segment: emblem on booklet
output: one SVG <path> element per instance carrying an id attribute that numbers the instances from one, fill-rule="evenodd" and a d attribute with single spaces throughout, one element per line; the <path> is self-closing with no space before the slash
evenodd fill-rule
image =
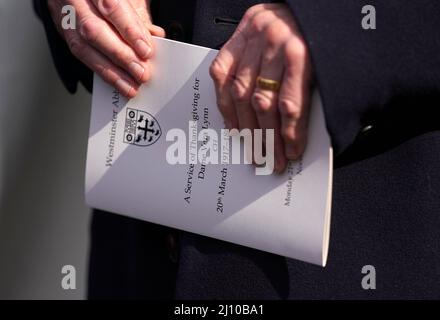
<path id="1" fill-rule="evenodd" d="M 124 143 L 131 144 L 139 146 L 148 146 L 154 144 L 160 137 L 162 133 L 160 126 L 157 120 L 149 113 L 144 111 L 131 108 L 127 108 L 126 115 L 124 134 Z"/>

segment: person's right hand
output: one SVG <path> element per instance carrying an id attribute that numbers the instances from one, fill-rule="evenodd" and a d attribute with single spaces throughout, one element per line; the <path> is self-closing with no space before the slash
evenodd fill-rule
<path id="1" fill-rule="evenodd" d="M 58 30 L 67 43 L 71 51 L 75 56 L 92 70 L 101 76 L 103 80 L 115 87 L 124 96 L 131 98 L 136 95 L 139 85 L 147 81 L 151 75 L 149 60 L 153 54 L 153 46 L 151 35 L 164 37 L 165 33 L 163 29 L 152 24 L 149 9 L 149 0 L 48 0 L 48 4 L 51 15 Z M 63 30 L 62 25 L 62 8 L 66 5 L 74 6 L 76 13 L 76 29 Z"/>

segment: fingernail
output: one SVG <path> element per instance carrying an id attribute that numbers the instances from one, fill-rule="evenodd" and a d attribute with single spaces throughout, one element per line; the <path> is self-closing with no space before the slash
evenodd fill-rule
<path id="1" fill-rule="evenodd" d="M 129 69 L 130 73 L 134 75 L 135 76 L 137 80 L 141 80 L 145 71 L 145 70 L 139 63 L 132 61 L 129 65 Z"/>
<path id="2" fill-rule="evenodd" d="M 132 86 L 126 81 L 122 79 L 118 79 L 116 82 L 116 86 L 117 88 L 123 95 L 128 96 L 131 90 L 132 90 Z"/>
<path id="3" fill-rule="evenodd" d="M 144 41 L 139 39 L 135 43 L 135 49 L 141 58 L 147 58 L 150 56 L 151 50 L 150 46 Z"/>

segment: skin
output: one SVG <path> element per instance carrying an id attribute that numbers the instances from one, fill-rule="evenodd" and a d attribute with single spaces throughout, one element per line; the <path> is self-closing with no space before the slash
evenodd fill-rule
<path id="1" fill-rule="evenodd" d="M 151 67 L 149 61 L 154 52 L 151 35 L 164 37 L 165 33 L 163 29 L 152 24 L 149 8 L 149 1 L 141 0 L 48 0 L 48 4 L 51 15 L 59 32 L 63 37 L 74 55 L 92 70 L 97 73 L 107 82 L 112 85 L 128 98 L 134 97 L 137 93 L 139 86 L 149 80 L 151 76 Z M 71 5 L 75 8 L 77 17 L 77 28 L 73 30 L 64 30 L 61 26 L 62 16 L 62 7 L 66 5 Z"/>
<path id="2" fill-rule="evenodd" d="M 274 129 L 275 171 L 280 172 L 285 170 L 288 160 L 296 160 L 302 155 L 306 147 L 309 110 L 312 81 L 311 66 L 307 47 L 299 31 L 288 5 L 278 3 L 256 5 L 248 9 L 233 35 L 223 47 L 211 65 L 210 74 L 215 84 L 218 107 L 224 118 L 227 129 Z M 151 70 L 149 60 L 155 52 L 150 35 L 165 37 L 163 28 L 153 25 L 149 9 L 149 0 L 48 0 L 49 8 L 54 22 L 75 56 L 129 99 L 137 94 L 139 86 L 151 78 Z M 62 30 L 61 25 L 62 16 L 61 9 L 65 5 L 75 6 L 79 27 L 75 30 Z M 260 89 L 256 85 L 257 76 L 278 81 L 282 84 L 278 92 Z"/>
<path id="3" fill-rule="evenodd" d="M 246 12 L 235 32 L 228 42 L 222 48 L 211 66 L 210 73 L 215 83 L 218 107 L 224 118 L 226 128 L 274 129 L 275 171 L 282 172 L 286 167 L 288 160 L 298 159 L 303 153 L 306 147 L 311 85 L 311 69 L 307 47 L 300 33 L 289 8 L 284 4 L 261 4 L 252 7 Z M 281 85 L 279 92 L 264 90 L 256 87 L 256 80 L 258 76 L 279 81 Z"/>

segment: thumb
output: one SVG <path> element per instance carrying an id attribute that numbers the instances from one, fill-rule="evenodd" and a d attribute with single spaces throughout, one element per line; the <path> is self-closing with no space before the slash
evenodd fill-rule
<path id="1" fill-rule="evenodd" d="M 165 37 L 165 33 L 164 29 L 158 26 L 154 25 L 152 20 L 150 6 L 150 0 L 131 0 L 131 4 L 140 18 L 142 22 L 145 29 L 149 31 L 151 35 L 161 37 Z"/>
<path id="2" fill-rule="evenodd" d="M 165 30 L 159 26 L 151 24 L 148 29 L 149 29 L 150 33 L 154 36 L 161 37 L 165 37 L 166 35 Z"/>

